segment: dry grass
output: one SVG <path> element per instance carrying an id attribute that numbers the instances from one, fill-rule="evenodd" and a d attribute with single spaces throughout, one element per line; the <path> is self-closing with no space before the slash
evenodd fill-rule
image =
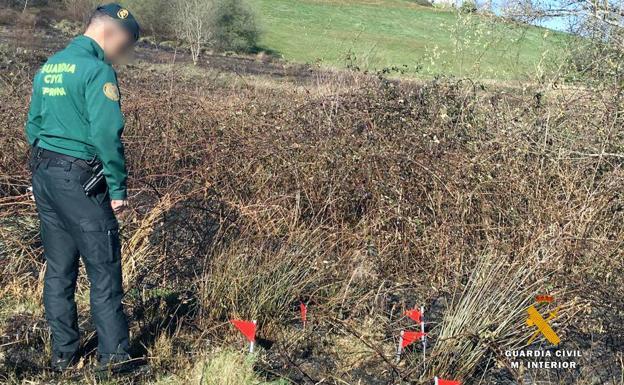
<path id="1" fill-rule="evenodd" d="M 513 263 L 503 256 L 495 256 L 485 255 L 479 260 L 465 286 L 454 296 L 458 299 L 452 303 L 442 320 L 426 375 L 430 377 L 437 375 L 447 378 L 470 378 L 484 359 L 497 360 L 496 356 L 492 357 L 487 354 L 492 351 L 502 354 L 506 350 L 518 349 L 526 345 L 529 338 L 529 330 L 521 326 L 526 318 L 525 309 L 535 301 L 535 293 L 544 292 L 542 279 L 536 279 L 539 264 L 523 262 Z M 486 364 L 493 365 L 494 361 Z"/>

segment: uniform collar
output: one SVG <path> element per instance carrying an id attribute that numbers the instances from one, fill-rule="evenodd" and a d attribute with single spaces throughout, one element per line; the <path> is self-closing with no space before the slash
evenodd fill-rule
<path id="1" fill-rule="evenodd" d="M 88 51 L 92 55 L 103 61 L 107 62 L 104 52 L 100 46 L 96 41 L 89 37 L 84 35 L 80 35 L 75 38 L 74 39 L 71 44 L 82 48 Z"/>

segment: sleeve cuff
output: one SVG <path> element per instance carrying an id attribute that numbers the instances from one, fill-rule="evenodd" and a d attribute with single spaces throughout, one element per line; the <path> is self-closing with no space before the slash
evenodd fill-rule
<path id="1" fill-rule="evenodd" d="M 111 201 L 112 200 L 126 200 L 127 198 L 127 192 L 125 191 L 114 191 L 116 192 L 111 192 L 109 193 Z"/>

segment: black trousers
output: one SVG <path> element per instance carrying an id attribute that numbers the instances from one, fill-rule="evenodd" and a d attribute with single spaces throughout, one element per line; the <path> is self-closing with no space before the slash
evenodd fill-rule
<path id="1" fill-rule="evenodd" d="M 40 221 L 42 243 L 47 264 L 44 287 L 44 302 L 46 317 L 52 333 L 52 349 L 59 353 L 72 353 L 77 351 L 80 337 L 74 296 L 78 272 L 79 255 L 85 265 L 90 283 L 90 298 L 91 312 L 98 336 L 98 353 L 105 359 L 127 354 L 129 342 L 128 324 L 121 303 L 123 294 L 122 283 L 121 258 L 118 223 L 112 210 L 108 193 L 104 191 L 92 197 L 87 197 L 81 185 L 90 177 L 90 172 L 67 160 L 34 158 L 31 162 L 33 173 L 33 189 Z"/>

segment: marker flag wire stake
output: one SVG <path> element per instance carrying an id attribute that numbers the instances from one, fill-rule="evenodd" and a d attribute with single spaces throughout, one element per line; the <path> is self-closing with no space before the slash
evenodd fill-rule
<path id="1" fill-rule="evenodd" d="M 423 350 L 423 367 L 426 367 L 426 345 L 427 345 L 425 329 L 424 314 L 424 308 L 422 305 L 420 308 L 420 319 L 421 335 L 421 339 Z"/>
<path id="2" fill-rule="evenodd" d="M 420 324 L 420 332 L 402 331 L 400 336 L 398 349 L 397 347 L 396 361 L 399 363 L 402 352 L 405 347 L 420 338 L 422 344 L 423 350 L 423 366 L 426 366 L 426 347 L 427 343 L 426 338 L 424 316 L 424 308 L 422 305 L 419 310 L 413 309 L 406 311 L 404 314 L 416 322 Z"/>
<path id="3" fill-rule="evenodd" d="M 399 343 L 397 349 L 396 358 L 397 362 L 400 361 L 401 355 L 405 347 L 422 338 L 422 332 L 416 331 L 401 331 L 399 339 Z"/>
<path id="4" fill-rule="evenodd" d="M 434 385 L 461 385 L 461 382 L 459 381 L 449 380 L 441 379 L 436 376 L 435 378 L 434 376 Z"/>
<path id="5" fill-rule="evenodd" d="M 250 344 L 249 353 L 253 353 L 254 352 L 255 344 L 255 334 L 257 321 L 255 320 L 252 321 L 252 322 L 254 326 L 254 337 L 252 341 L 250 341 Z"/>
<path id="6" fill-rule="evenodd" d="M 254 352 L 255 344 L 256 336 L 255 338 L 257 328 L 256 324 L 256 320 L 251 321 L 235 320 L 230 320 L 231 323 L 246 337 L 250 344 L 249 352 L 252 353 Z"/>
<path id="7" fill-rule="evenodd" d="M 403 349 L 404 331 L 401 331 L 399 339 L 399 341 L 396 354 L 396 362 L 398 363 L 400 360 Z"/>

